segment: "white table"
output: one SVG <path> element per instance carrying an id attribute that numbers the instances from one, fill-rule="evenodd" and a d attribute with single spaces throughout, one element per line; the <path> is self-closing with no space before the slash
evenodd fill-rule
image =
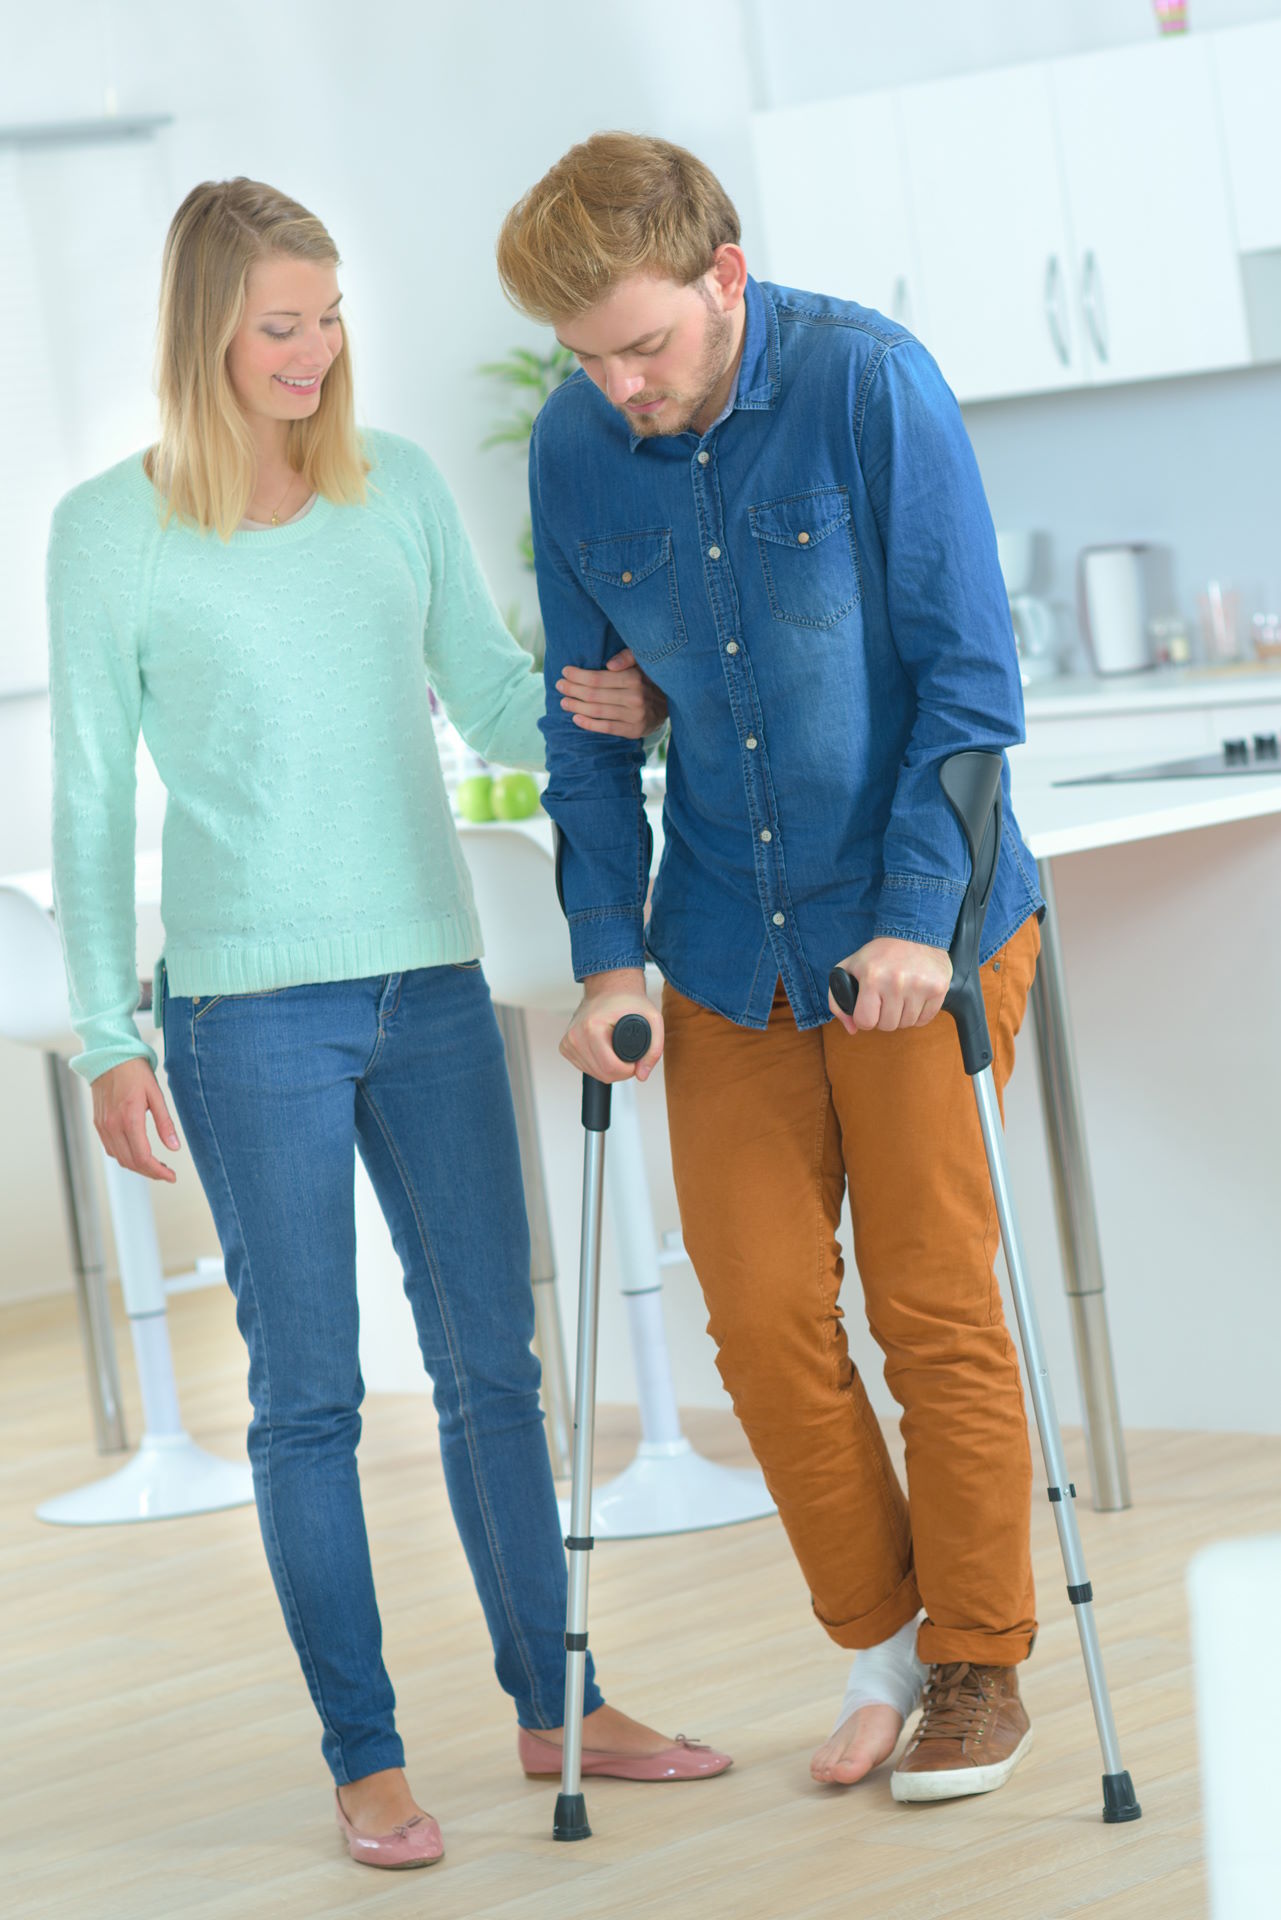
<path id="1" fill-rule="evenodd" d="M 1117 1510 L 1130 1505 L 1128 1475 L 1108 1326 L 1103 1265 L 1078 1080 L 1055 897 L 1054 864 L 1057 858 L 1281 814 L 1281 766 L 1276 773 L 1064 787 L 1055 783 L 1142 762 L 1143 755 L 1114 754 L 1043 758 L 1022 747 L 1011 754 L 1014 809 L 1034 859 L 1047 906 L 1039 967 L 1031 1000 L 1040 1072 L 1040 1093 L 1082 1406 L 1094 1504 L 1100 1510 Z M 647 776 L 656 862 L 661 852 L 661 781 Z M 528 830 L 550 841 L 550 822 L 530 822 Z"/>
<path id="2" fill-rule="evenodd" d="M 1137 763 L 1117 754 L 1045 759 L 1022 748 L 1011 753 L 1014 809 L 1034 858 L 1048 911 L 1042 927 L 1042 949 L 1032 1000 L 1046 1138 L 1082 1402 L 1094 1506 L 1102 1511 L 1129 1506 L 1129 1485 L 1106 1311 L 1104 1273 L 1079 1089 L 1055 895 L 1054 864 L 1059 857 L 1281 814 L 1281 773 L 1063 787 L 1055 783 Z"/>
<path id="3" fill-rule="evenodd" d="M 1096 1508 L 1116 1509 L 1130 1502 L 1107 1319 L 1104 1278 L 1055 905 L 1054 862 L 1060 857 L 1281 814 L 1281 774 L 1061 788 L 1056 781 L 1127 764 L 1125 755 L 1041 759 L 1023 748 L 1011 754 L 1015 811 L 1037 866 L 1048 909 L 1042 932 L 1042 956 L 1032 1000 L 1040 1069 L 1042 1107 L 1054 1190 Z M 138 857 L 137 888 L 142 956 L 148 962 L 159 948 L 160 855 L 151 852 Z M 661 850 L 661 783 L 648 775 L 651 820 L 655 828 L 655 862 Z M 48 874 L 23 876 L 27 889 L 51 905 Z M 541 814 L 522 828 L 549 847 L 552 824 Z M 546 911 L 558 912 L 553 892 L 548 890 Z"/>

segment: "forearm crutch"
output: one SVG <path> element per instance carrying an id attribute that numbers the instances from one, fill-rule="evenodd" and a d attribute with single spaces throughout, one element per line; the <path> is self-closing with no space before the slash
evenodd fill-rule
<path id="1" fill-rule="evenodd" d="M 950 953 L 954 975 L 942 1008 L 956 1022 L 966 1074 L 972 1079 L 1032 1399 L 1068 1583 L 1067 1592 L 1074 1609 L 1104 1764 L 1102 1819 L 1111 1824 L 1139 1819 L 1141 1812 L 1128 1771 L 1123 1769 L 1092 1606 L 1092 1595 L 1074 1510 L 1075 1487 L 1068 1481 L 1061 1436 L 1010 1190 L 1001 1119 L 992 1068 L 993 1054 L 982 993 L 979 956 L 982 926 L 998 863 L 1002 835 L 1001 754 L 965 751 L 950 758 L 941 766 L 940 781 L 968 844 L 972 875 L 963 901 Z M 833 1000 L 845 1013 L 853 1013 L 859 983 L 839 966 L 828 977 Z"/>
<path id="2" fill-rule="evenodd" d="M 565 1543 L 568 1555 L 568 1595 L 565 1639 L 566 1659 L 562 1779 L 554 1813 L 553 1838 L 560 1841 L 582 1840 L 591 1835 L 581 1785 L 583 1701 L 587 1648 L 587 1610 L 593 1465 L 597 1343 L 605 1136 L 610 1124 L 612 1086 L 583 1074 L 582 1121 L 585 1134 L 570 1527 Z M 651 1044 L 651 1027 L 642 1015 L 626 1015 L 615 1025 L 611 1042 L 618 1059 L 631 1064 L 643 1058 Z"/>

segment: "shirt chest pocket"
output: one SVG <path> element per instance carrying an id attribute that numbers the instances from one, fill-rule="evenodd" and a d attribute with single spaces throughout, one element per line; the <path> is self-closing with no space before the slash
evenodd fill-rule
<path id="1" fill-rule="evenodd" d="M 641 662 L 656 660 L 684 646 L 687 637 L 679 602 L 670 529 L 653 529 L 607 536 L 579 543 L 580 563 L 586 589 L 606 614 L 616 631 Z"/>
<path id="2" fill-rule="evenodd" d="M 750 507 L 749 518 L 763 573 L 768 601 L 774 618 L 794 625 L 823 629 L 835 625 L 857 605 L 860 595 L 857 555 L 847 488 L 826 486 Z"/>

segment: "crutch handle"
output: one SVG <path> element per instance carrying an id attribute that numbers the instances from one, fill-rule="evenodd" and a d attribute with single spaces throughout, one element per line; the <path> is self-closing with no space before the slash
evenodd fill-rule
<path id="1" fill-rule="evenodd" d="M 613 1050 L 617 1058 L 626 1063 L 633 1063 L 643 1058 L 650 1048 L 652 1037 L 651 1023 L 642 1015 L 626 1014 L 616 1023 L 611 1038 Z M 583 1076 L 582 1121 L 584 1129 L 593 1132 L 605 1132 L 609 1129 L 611 1110 L 611 1085 L 585 1072 Z"/>
<path id="2" fill-rule="evenodd" d="M 613 1030 L 612 1043 L 615 1054 L 622 1062 L 633 1063 L 642 1059 L 649 1049 L 652 1041 L 652 1031 L 650 1023 L 643 1015 L 627 1014 L 620 1019 Z"/>
<path id="3" fill-rule="evenodd" d="M 853 1015 L 858 996 L 859 986 L 857 978 L 842 966 L 831 969 L 828 981 L 830 993 L 838 1008 L 847 1015 Z"/>

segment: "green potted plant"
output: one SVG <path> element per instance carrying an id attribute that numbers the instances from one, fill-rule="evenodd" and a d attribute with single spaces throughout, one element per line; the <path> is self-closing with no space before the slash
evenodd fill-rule
<path id="1" fill-rule="evenodd" d="M 501 446 L 514 447 L 526 454 L 535 418 L 547 398 L 577 369 L 575 355 L 555 341 L 545 354 L 523 347 L 513 348 L 504 359 L 479 366 L 479 373 L 496 384 L 511 403 L 509 412 L 498 420 L 481 444 L 484 449 Z M 504 617 L 511 632 L 541 666 L 545 643 L 540 622 L 527 625 L 519 603 L 504 609 Z M 524 566 L 532 573 L 534 565 L 531 522 L 526 514 L 516 543 Z"/>

